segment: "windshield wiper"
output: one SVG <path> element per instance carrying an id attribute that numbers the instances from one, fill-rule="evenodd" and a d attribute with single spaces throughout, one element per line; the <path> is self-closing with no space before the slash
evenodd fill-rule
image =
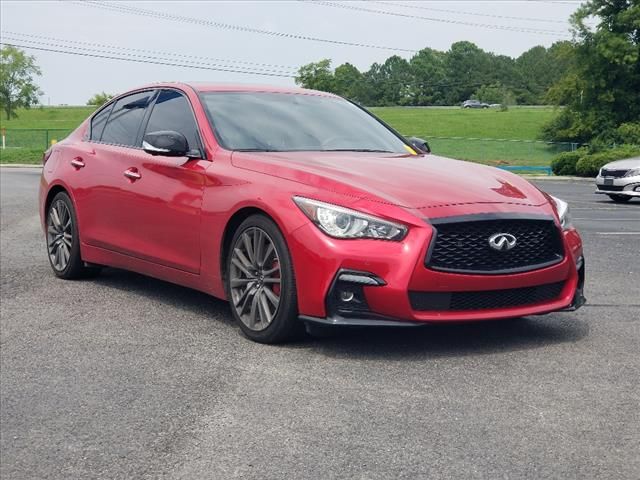
<path id="1" fill-rule="evenodd" d="M 325 149 L 320 151 L 327 152 L 362 152 L 383 153 L 394 153 L 394 152 L 386 150 L 372 149 L 362 149 L 350 148 L 347 148 L 343 149 Z"/>
<path id="2" fill-rule="evenodd" d="M 243 149 L 236 149 L 233 151 L 242 152 L 278 152 L 279 150 L 272 149 L 258 148 L 247 148 Z"/>

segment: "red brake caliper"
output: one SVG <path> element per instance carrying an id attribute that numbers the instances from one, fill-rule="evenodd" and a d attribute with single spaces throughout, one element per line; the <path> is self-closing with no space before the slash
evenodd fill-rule
<path id="1" fill-rule="evenodd" d="M 272 290 L 275 294 L 279 296 L 281 291 L 281 285 L 277 283 L 273 283 L 275 284 L 272 284 Z M 279 262 L 276 258 L 275 260 L 274 258 L 271 269 L 278 267 L 279 267 Z M 279 275 L 279 270 L 278 273 Z"/>

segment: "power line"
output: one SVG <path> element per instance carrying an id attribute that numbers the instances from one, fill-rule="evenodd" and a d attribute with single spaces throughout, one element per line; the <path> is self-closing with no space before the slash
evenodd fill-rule
<path id="1" fill-rule="evenodd" d="M 93 47 L 73 45 L 69 45 L 59 42 L 46 42 L 21 38 L 17 38 L 10 35 L 3 37 L 9 40 L 36 45 L 42 45 L 50 47 L 57 47 L 69 50 L 87 51 L 90 53 L 96 53 L 114 55 L 135 58 L 143 58 L 149 60 L 158 60 L 164 62 L 173 62 L 176 60 L 169 58 L 165 56 L 173 56 L 174 54 L 156 56 L 146 55 L 136 52 L 130 52 L 127 48 L 117 47 L 109 47 L 99 50 Z M 246 71 L 252 73 L 258 73 L 281 74 L 285 76 L 295 77 L 294 72 L 287 72 L 258 67 L 250 68 L 241 66 L 227 65 L 186 59 L 181 62 L 182 65 L 204 65 L 219 68 L 232 69 L 235 71 Z"/>
<path id="2" fill-rule="evenodd" d="M 515 27 L 503 25 L 487 24 L 448 19 L 435 18 L 387 11 L 331 2 L 327 1 L 314 1 L 307 2 L 315 5 L 346 9 L 361 12 L 380 14 L 397 17 L 422 20 L 450 24 L 470 26 L 484 28 L 524 33 L 558 36 L 562 36 L 569 37 L 567 33 L 559 31 L 529 28 L 525 27 Z"/>
<path id="3" fill-rule="evenodd" d="M 205 64 L 193 64 L 177 63 L 166 60 L 154 59 L 151 57 L 125 58 L 111 54 L 76 51 L 63 50 L 49 47 L 59 47 L 55 44 L 49 45 L 39 42 L 39 43 L 48 46 L 43 46 L 25 45 L 26 42 L 19 43 L 12 41 L 9 42 L 2 40 L 0 44 L 20 48 L 59 53 L 87 57 L 125 61 L 134 63 L 153 64 L 205 70 L 250 74 L 274 77 L 294 78 L 294 75 L 279 73 L 273 73 L 234 69 L 212 66 Z M 78 47 L 67 47 L 76 49 Z M 121 54 L 130 56 L 132 54 Z"/>
<path id="4" fill-rule="evenodd" d="M 567 20 L 558 20 L 539 18 L 522 17 L 491 14 L 453 10 L 413 5 L 383 1 L 368 0 L 368 3 L 373 3 L 388 6 L 395 6 L 403 8 L 422 10 L 463 15 L 467 15 L 503 19 L 536 22 L 566 24 Z"/>
<path id="5" fill-rule="evenodd" d="M 555 4 L 576 5 L 583 3 L 586 0 L 526 0 L 527 2 L 532 3 L 540 3 Z"/>
<path id="6" fill-rule="evenodd" d="M 127 47 L 123 47 L 91 42 L 85 42 L 73 40 L 62 39 L 40 35 L 6 31 L 1 34 L 10 36 L 21 41 L 24 39 L 33 39 L 80 45 L 91 47 L 105 48 L 115 50 L 119 49 L 148 54 L 153 54 L 167 57 L 188 58 L 192 58 L 199 61 L 202 60 L 218 62 L 225 64 L 244 64 L 251 65 L 253 68 L 258 67 L 272 67 L 275 69 L 296 72 L 299 67 L 291 66 L 231 59 L 224 59 L 179 53 L 165 52 Z M 247 67 L 237 67 L 241 69 Z"/>
<path id="7" fill-rule="evenodd" d="M 61 45 L 50 42 L 44 42 L 32 40 L 5 40 L 6 36 L 4 35 L 0 45 L 7 45 L 19 48 L 93 58 L 97 58 L 124 61 L 132 63 L 149 64 L 214 71 L 237 73 L 286 78 L 295 78 L 294 75 L 284 73 L 247 70 L 242 70 L 200 62 L 196 64 L 192 63 L 178 63 L 165 59 L 125 52 L 119 53 L 99 51 L 88 47 Z M 424 88 L 445 88 L 458 87 L 462 88 L 479 87 L 497 80 L 473 81 L 452 81 L 437 83 L 418 82 L 414 81 L 404 82 L 391 79 L 376 79 L 373 83 L 377 85 L 390 85 L 397 86 L 401 84 Z M 514 84 L 510 85 L 504 84 L 506 86 L 517 86 Z"/>
<path id="8" fill-rule="evenodd" d="M 80 5 L 93 7 L 122 13 L 133 14 L 146 17 L 168 20 L 216 28 L 267 35 L 282 38 L 293 39 L 348 46 L 415 53 L 419 50 L 389 46 L 356 42 L 345 41 L 280 32 L 237 25 L 178 15 L 121 5 L 92 1 L 85 1 L 83 2 L 72 2 Z"/>

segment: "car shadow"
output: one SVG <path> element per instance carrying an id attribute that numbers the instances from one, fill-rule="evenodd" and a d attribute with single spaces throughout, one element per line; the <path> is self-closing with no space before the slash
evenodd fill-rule
<path id="1" fill-rule="evenodd" d="M 199 291 L 129 271 L 112 268 L 104 268 L 99 275 L 92 281 L 100 286 L 138 295 L 146 299 L 173 307 L 198 316 L 206 316 L 214 321 L 229 325 L 235 325 L 227 302 L 216 298 Z"/>
<path id="2" fill-rule="evenodd" d="M 577 342 L 589 335 L 589 325 L 570 314 L 551 314 L 546 316 L 524 318 L 509 320 L 496 320 L 459 324 L 432 324 L 414 328 L 324 328 L 300 340 L 268 348 L 277 348 L 295 350 L 308 350 L 321 355 L 334 358 L 377 360 L 422 360 L 426 358 L 477 355 L 541 348 L 555 344 Z M 200 318 L 204 317 L 216 328 L 215 324 L 236 329 L 239 344 L 248 340 L 243 337 L 232 316 L 227 302 L 198 291 L 123 270 L 107 268 L 93 281 L 101 286 L 139 295 L 152 301 L 183 310 Z"/>
<path id="3" fill-rule="evenodd" d="M 342 329 L 334 332 L 330 338 L 319 338 L 308 343 L 307 348 L 330 357 L 358 358 L 370 360 L 422 360 L 426 358 L 492 354 L 540 348 L 555 344 L 578 342 L 589 335 L 589 325 L 585 322 L 564 314 L 551 314 L 544 317 L 532 317 L 507 320 L 494 320 L 462 324 L 433 324 L 415 328 L 374 328 Z"/>
<path id="4" fill-rule="evenodd" d="M 607 198 L 601 198 L 592 202 L 599 205 L 605 205 L 623 207 L 636 206 L 636 207 L 640 206 L 640 199 L 636 199 L 632 198 L 632 199 L 628 201 L 623 203 L 615 202 Z"/>

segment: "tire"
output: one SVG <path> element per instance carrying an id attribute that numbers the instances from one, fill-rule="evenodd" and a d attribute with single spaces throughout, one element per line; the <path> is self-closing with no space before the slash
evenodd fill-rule
<path id="1" fill-rule="evenodd" d="M 304 323 L 298 320 L 297 293 L 295 279 L 291 258 L 285 239 L 277 226 L 272 220 L 263 215 L 255 214 L 244 220 L 233 235 L 226 261 L 226 273 L 225 285 L 232 313 L 245 336 L 256 342 L 271 344 L 284 342 L 295 338 L 304 331 Z"/>
<path id="2" fill-rule="evenodd" d="M 631 200 L 631 197 L 627 196 L 619 195 L 607 195 L 611 198 L 610 199 L 617 203 L 625 203 Z"/>
<path id="3" fill-rule="evenodd" d="M 54 273 L 57 277 L 69 280 L 89 277 L 99 273 L 100 267 L 87 267 L 81 259 L 77 219 L 73 205 L 67 193 L 59 192 L 53 199 L 48 208 L 46 218 L 46 230 L 45 234 L 48 260 Z"/>

